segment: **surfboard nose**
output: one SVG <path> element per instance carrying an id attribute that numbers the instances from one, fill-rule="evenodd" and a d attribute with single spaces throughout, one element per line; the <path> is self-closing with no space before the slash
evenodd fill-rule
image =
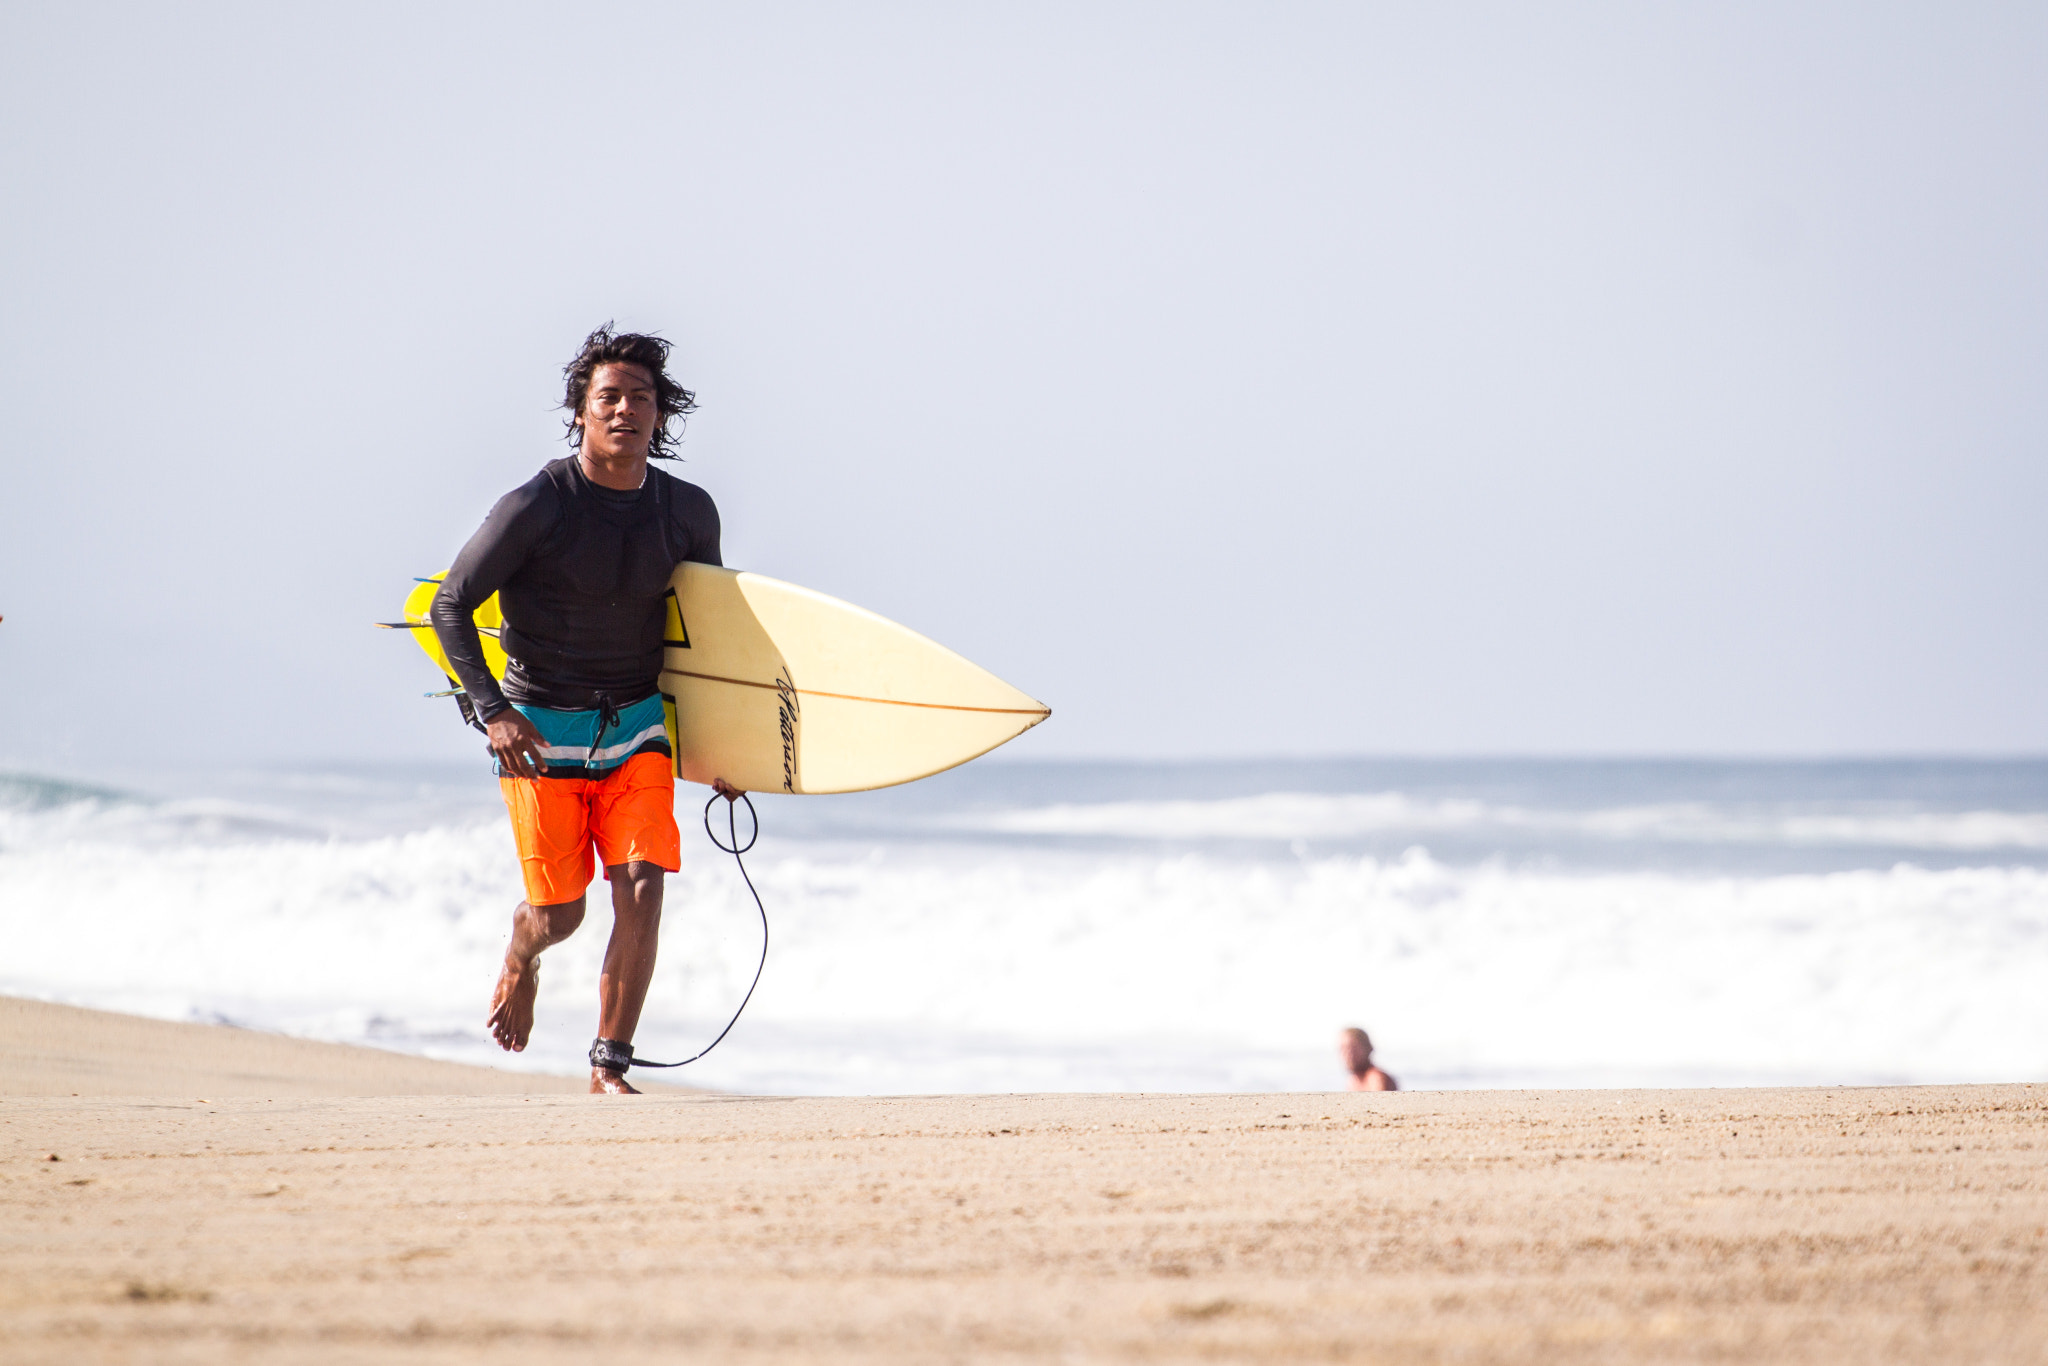
<path id="1" fill-rule="evenodd" d="M 668 648 L 662 687 L 677 699 L 680 775 L 699 782 L 718 776 L 738 786 L 801 793 L 845 792 L 895 785 L 951 768 L 990 751 L 1050 717 L 1050 708 L 958 654 L 886 618 L 818 592 L 749 572 L 686 563 L 673 580 L 685 646 Z"/>

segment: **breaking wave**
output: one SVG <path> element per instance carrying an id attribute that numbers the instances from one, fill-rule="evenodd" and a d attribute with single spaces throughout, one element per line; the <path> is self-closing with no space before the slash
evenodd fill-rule
<path id="1" fill-rule="evenodd" d="M 692 1078 L 702 1084 L 765 1092 L 1318 1089 L 1337 1082 L 1330 1036 L 1350 1022 L 1371 1028 L 1385 1064 L 1410 1085 L 1837 1083 L 2037 1078 L 2048 1068 L 2048 873 L 2023 860 L 1831 866 L 1812 871 L 1561 865 L 1540 859 L 1447 857 L 1428 848 L 1441 835 L 1502 830 L 1606 840 L 1779 841 L 1968 851 L 2042 848 L 2044 815 L 2030 810 L 1741 810 L 1726 803 L 1617 804 L 1573 810 L 1454 797 L 1279 792 L 1204 800 L 1021 802 L 904 821 L 904 837 L 778 819 L 790 807 L 762 804 L 768 827 L 750 863 L 774 923 L 774 955 L 747 1019 Z M 535 1047 L 513 1060 L 489 1046 L 481 1021 L 518 888 L 509 841 L 485 783 L 439 789 L 309 782 L 167 801 L 74 783 L 0 781 L 0 991 L 160 1016 L 222 1021 L 471 1061 L 574 1072 L 589 1042 L 605 916 L 547 957 Z M 729 858 L 686 840 L 684 870 L 670 882 L 661 961 L 639 1043 L 648 1056 L 684 1056 L 708 1038 L 743 992 L 758 949 L 758 923 Z M 1396 853 L 1316 850 L 1311 843 L 1367 832 L 1415 838 Z M 1256 857 L 1205 840 L 1274 840 Z"/>

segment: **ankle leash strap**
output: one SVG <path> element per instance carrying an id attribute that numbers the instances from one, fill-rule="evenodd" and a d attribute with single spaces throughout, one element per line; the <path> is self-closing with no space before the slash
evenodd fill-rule
<path id="1" fill-rule="evenodd" d="M 633 1066 L 633 1049 L 631 1044 L 600 1037 L 595 1040 L 589 1052 L 589 1063 L 596 1068 L 601 1068 L 623 1075 Z"/>

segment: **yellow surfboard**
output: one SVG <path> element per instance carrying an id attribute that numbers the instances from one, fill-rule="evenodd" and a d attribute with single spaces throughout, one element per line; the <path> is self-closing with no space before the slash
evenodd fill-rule
<path id="1" fill-rule="evenodd" d="M 671 579 L 661 689 L 669 710 L 678 777 L 703 784 L 719 778 L 742 790 L 824 794 L 898 785 L 942 771 L 986 753 L 1048 718 L 1050 709 L 959 655 L 892 621 L 827 595 L 750 572 L 685 562 Z M 417 584 L 404 603 L 405 626 L 457 688 L 447 659 L 427 621 L 440 576 Z M 502 678 L 507 658 L 496 637 L 503 615 L 495 595 L 475 612 L 490 670 Z"/>

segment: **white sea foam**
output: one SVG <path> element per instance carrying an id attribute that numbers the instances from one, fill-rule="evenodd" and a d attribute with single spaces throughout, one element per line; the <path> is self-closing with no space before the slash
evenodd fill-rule
<path id="1" fill-rule="evenodd" d="M 2048 812 L 1983 810 L 1955 812 L 1887 809 L 1878 803 L 1854 811 L 1747 810 L 1706 803 L 1666 803 L 1575 810 L 1537 809 L 1465 799 L 1421 799 L 1389 791 L 1372 794 L 1274 793 L 1225 799 L 1060 803 L 1022 809 L 962 813 L 944 819 L 954 829 L 992 833 L 1180 841 L 1227 840 L 1339 840 L 1382 835 L 1468 835 L 1495 832 L 1683 843 L 1861 847 L 1938 851 L 2048 850 Z"/>
<path id="2" fill-rule="evenodd" d="M 1203 850 L 779 838 L 772 824 L 750 864 L 772 915 L 775 946 L 758 997 L 732 1038 L 695 1070 L 702 1084 L 768 1091 L 1315 1088 L 1333 1083 L 1332 1034 L 1348 1022 L 1371 1027 L 1387 1065 L 1411 1085 L 2033 1079 L 2048 1067 L 2048 873 L 2025 865 L 1927 869 L 1904 864 L 1784 876 L 1448 865 L 1418 848 L 1399 856 L 1228 857 Z M 495 1059 L 480 1022 L 518 885 L 503 821 L 467 819 L 402 835 L 308 835 L 297 816 L 97 798 L 0 811 L 0 991 L 178 1018 L 217 1019 L 478 1061 Z M 639 1044 L 650 1057 L 694 1052 L 737 1001 L 753 968 L 760 929 L 731 862 L 694 840 L 670 889 L 661 963 Z M 596 975 L 608 916 L 595 907 L 590 927 L 547 957 L 535 1048 L 517 1064 L 573 1071 L 592 1033 Z M 1312 804 L 1287 795 L 1206 803 L 1124 803 L 1126 832 L 1223 828 L 1260 813 L 1293 836 L 1303 811 L 1385 812 L 1385 796 Z M 1059 807 L 1007 813 L 1045 831 Z M 1414 804 L 1457 820 L 1458 803 Z"/>

